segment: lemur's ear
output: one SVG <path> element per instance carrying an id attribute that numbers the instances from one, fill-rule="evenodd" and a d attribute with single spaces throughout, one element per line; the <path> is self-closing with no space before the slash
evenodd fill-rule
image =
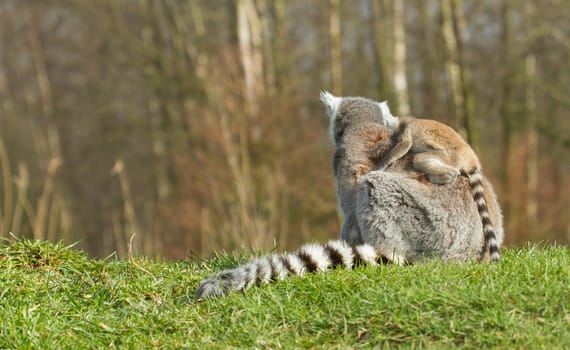
<path id="1" fill-rule="evenodd" d="M 341 97 L 337 97 L 328 92 L 324 90 L 320 93 L 320 98 L 321 102 L 325 105 L 327 115 L 332 119 L 335 115 L 337 110 L 341 103 L 342 99 Z"/>
<path id="2" fill-rule="evenodd" d="M 379 107 L 384 120 L 384 124 L 390 127 L 397 127 L 398 123 L 398 119 L 394 116 L 392 114 L 389 108 L 387 101 L 382 101 L 384 102 L 376 102 Z"/>
<path id="3" fill-rule="evenodd" d="M 389 116 L 393 116 L 389 108 L 387 101 L 383 101 L 381 102 L 377 102 L 377 104 L 379 107 L 384 117 Z"/>

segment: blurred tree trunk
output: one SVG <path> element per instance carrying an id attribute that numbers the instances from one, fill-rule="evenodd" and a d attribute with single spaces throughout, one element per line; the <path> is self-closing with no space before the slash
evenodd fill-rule
<path id="1" fill-rule="evenodd" d="M 49 218 L 55 215 L 55 207 L 51 205 L 55 183 L 54 179 L 58 169 L 62 162 L 58 129 L 55 124 L 54 115 L 54 102 L 52 88 L 48 73 L 47 64 L 44 50 L 42 46 L 38 24 L 39 18 L 34 4 L 28 3 L 26 9 L 28 33 L 31 55 L 33 60 L 38 87 L 45 129 L 45 143 L 44 156 L 48 160 L 47 169 L 43 190 L 38 200 L 36 212 L 36 219 L 33 226 L 33 235 L 35 239 L 46 238 L 47 233 Z"/>
<path id="2" fill-rule="evenodd" d="M 536 99 L 534 87 L 534 82 L 536 78 L 536 57 L 532 54 L 528 54 L 525 60 L 525 70 L 527 83 L 526 90 L 526 96 L 525 100 L 527 115 L 527 136 L 526 140 L 527 146 L 527 172 L 526 191 L 527 195 L 526 206 L 526 214 L 528 221 L 527 229 L 532 233 L 536 234 L 538 206 L 537 202 L 538 188 L 538 137 L 536 127 Z"/>
<path id="3" fill-rule="evenodd" d="M 405 20 L 404 1 L 394 0 L 393 3 L 393 45 L 394 43 L 393 52 L 394 57 L 393 72 L 393 76 L 395 93 L 397 97 L 398 107 L 398 114 L 403 115 L 410 115 L 410 108 L 408 91 L 406 61 L 406 43 Z"/>
<path id="4" fill-rule="evenodd" d="M 342 65 L 341 36 L 340 15 L 339 10 L 340 4 L 340 0 L 329 0 L 329 24 L 330 46 L 330 70 L 332 91 L 337 95 L 342 95 Z"/>
<path id="5" fill-rule="evenodd" d="M 255 232 L 251 237 L 260 237 L 254 210 L 254 191 L 251 174 L 251 164 L 249 146 L 250 137 L 255 142 L 261 138 L 261 127 L 259 123 L 259 102 L 263 89 L 263 57 L 261 51 L 261 30 L 259 17 L 252 0 L 237 0 L 237 29 L 241 59 L 244 75 L 246 100 L 251 124 L 244 118 L 239 125 L 239 140 L 236 145 L 231 136 L 231 128 L 225 113 L 220 117 L 221 126 L 224 131 L 224 145 L 226 152 L 228 165 L 232 171 L 236 185 L 236 193 L 239 199 L 239 205 L 237 209 L 239 213 L 239 228 L 234 230 L 237 235 L 241 236 Z M 255 238 L 251 244 L 257 248 L 264 246 Z"/>
<path id="6" fill-rule="evenodd" d="M 245 84 L 245 93 L 250 116 L 253 122 L 254 130 L 252 134 L 255 141 L 261 137 L 258 125 L 259 111 L 259 103 L 265 93 L 264 81 L 261 24 L 259 16 L 252 0 L 238 0 L 237 5 L 237 28 L 240 52 Z"/>
<path id="7" fill-rule="evenodd" d="M 421 60 L 422 71 L 424 76 L 423 97 L 423 110 L 426 115 L 435 117 L 439 119 L 445 117 L 444 112 L 440 107 L 444 99 L 442 90 L 440 87 L 440 80 L 438 76 L 442 67 L 440 63 L 442 60 L 441 53 L 440 55 L 434 33 L 434 19 L 430 17 L 428 9 L 429 3 L 423 0 L 419 0 L 417 3 L 423 29 L 424 56 Z"/>
<path id="8" fill-rule="evenodd" d="M 8 233 L 13 225 L 19 225 L 19 222 L 11 223 L 12 219 L 13 200 L 12 199 L 13 190 L 12 185 L 12 172 L 8 155 L 3 139 L 0 134 L 0 173 L 2 176 L 2 191 L 0 191 L 3 195 L 3 209 L 0 213 L 0 238 Z M 8 82 L 8 78 L 4 66 L 3 60 L 1 56 L 4 52 L 2 44 L 3 38 L 0 37 L 0 99 L 2 102 L 0 110 L 4 120 L 0 120 L 0 128 L 3 122 L 13 119 L 15 114 L 14 108 L 14 104 Z"/>
<path id="9" fill-rule="evenodd" d="M 504 76 L 503 75 L 502 99 L 500 107 L 500 115 L 502 123 L 502 166 L 499 168 L 502 169 L 501 177 L 503 190 L 506 193 L 504 197 L 505 228 L 507 232 L 512 232 L 512 225 L 514 221 L 513 214 L 513 195 L 515 190 L 511 184 L 511 171 L 513 171 L 512 158 L 513 126 L 513 75 L 511 47 L 511 29 L 509 0 L 503 0 L 501 11 L 502 32 L 501 37 L 501 53 L 502 58 L 501 62 Z"/>
<path id="10" fill-rule="evenodd" d="M 172 41 L 170 32 L 166 25 L 165 5 L 161 2 L 150 2 L 143 0 L 140 3 L 142 12 L 153 17 L 153 22 L 143 28 L 142 35 L 143 49 L 149 56 L 144 64 L 143 70 L 149 83 L 147 105 L 152 148 L 156 189 L 156 198 L 153 204 L 154 210 L 148 216 L 156 218 L 156 212 L 164 206 L 171 194 L 171 183 L 168 175 L 169 165 L 167 142 L 164 128 L 168 124 L 175 125 L 172 129 L 169 142 L 173 144 L 177 143 L 179 121 L 174 111 L 173 101 L 162 90 L 163 86 L 152 82 L 161 81 L 161 75 L 173 75 L 168 69 L 169 65 L 161 64 L 162 60 L 174 60 L 173 46 L 169 45 Z M 157 219 L 149 223 L 142 237 L 142 250 L 144 254 L 151 255 L 157 252 L 160 244 L 157 238 L 157 230 L 161 225 Z M 155 57 L 157 52 L 161 52 L 161 56 Z"/>
<path id="11" fill-rule="evenodd" d="M 449 91 L 451 98 L 451 110 L 455 120 L 454 126 L 462 135 L 467 136 L 468 142 L 470 142 L 468 132 L 465 126 L 464 111 L 463 107 L 465 103 L 464 96 L 462 92 L 461 74 L 461 67 L 459 63 L 459 50 L 457 37 L 454 28 L 454 7 L 453 0 L 441 0 L 441 5 L 442 21 L 441 23 L 443 36 L 447 51 L 446 65 L 446 69 Z"/>
<path id="12" fill-rule="evenodd" d="M 378 98 L 384 100 L 390 100 L 392 97 L 392 81 L 389 77 L 388 73 L 390 69 L 388 66 L 388 48 L 386 30 L 387 29 L 386 20 L 382 20 L 388 16 L 383 16 L 382 9 L 382 0 L 369 0 L 369 6 L 371 14 L 370 19 L 371 36 L 373 41 L 373 61 L 376 74 L 376 89 L 378 92 Z"/>
<path id="13" fill-rule="evenodd" d="M 290 67 L 288 59 L 289 56 L 282 53 L 288 52 L 286 20 L 287 16 L 287 0 L 273 0 L 271 2 L 273 6 L 275 18 L 275 30 L 273 42 L 274 46 L 274 50 L 275 80 L 277 89 L 285 95 L 289 90 L 290 82 L 290 75 L 289 77 Z M 283 97 L 281 93 L 278 97 Z"/>
<path id="14" fill-rule="evenodd" d="M 449 92 L 451 96 L 450 102 L 451 107 L 450 109 L 455 121 L 453 126 L 461 132 L 461 123 L 459 113 L 459 106 L 462 102 L 459 85 L 459 68 L 456 62 L 455 58 L 457 51 L 457 47 L 453 29 L 451 4 L 451 0 L 440 0 L 442 18 L 441 25 L 441 29 L 446 47 L 447 51 L 446 63 L 445 64 Z"/>
<path id="15" fill-rule="evenodd" d="M 536 232 L 538 228 L 538 204 L 537 200 L 538 192 L 538 156 L 539 152 L 538 147 L 537 120 L 535 83 L 536 79 L 536 57 L 532 51 L 528 49 L 525 59 L 525 79 L 526 83 L 525 100 L 525 108 L 527 116 L 526 124 L 527 128 L 526 141 L 527 154 L 526 183 L 526 191 L 527 195 L 526 202 L 527 229 L 535 236 L 540 236 L 540 232 Z M 525 26 L 529 33 L 532 26 L 532 21 L 534 9 L 530 2 L 525 5 L 524 14 Z"/>
<path id="16" fill-rule="evenodd" d="M 473 105 L 470 79 L 470 73 L 465 61 L 465 53 L 463 37 L 466 26 L 463 10 L 462 0 L 451 0 L 454 35 L 456 46 L 456 53 L 455 57 L 459 70 L 459 78 L 461 98 L 460 111 L 462 125 L 466 132 L 467 140 L 474 150 L 478 151 L 479 145 L 478 129 L 474 121 L 473 110 Z"/>
<path id="17" fill-rule="evenodd" d="M 269 5 L 267 0 L 257 0 L 257 4 L 259 9 L 259 13 L 261 36 L 262 41 L 261 46 L 261 56 L 264 67 L 263 71 L 264 75 L 264 83 L 263 85 L 266 89 L 266 94 L 269 99 L 274 98 L 276 94 L 276 72 L 275 53 L 273 41 L 277 34 L 272 30 L 271 21 L 271 13 L 272 7 Z"/>
<path id="18" fill-rule="evenodd" d="M 14 100 L 12 94 L 4 61 L 5 50 L 3 43 L 7 39 L 0 35 L 0 92 L 1 102 L 0 106 L 2 111 L 4 115 L 4 120 L 0 121 L 0 123 L 8 120 L 13 119 L 16 113 Z M 4 15 L 5 10 L 1 9 L 0 10 Z"/>
<path id="19" fill-rule="evenodd" d="M 171 99 L 161 98 L 162 95 L 160 89 L 160 84 L 158 91 L 150 91 L 151 95 L 148 108 L 150 115 L 150 124 L 153 143 L 152 149 L 157 161 L 157 165 L 156 174 L 158 205 L 160 205 L 170 197 L 172 186 L 168 174 L 168 160 L 167 139 L 165 133 L 165 126 L 168 122 L 173 126 L 171 134 L 171 138 L 176 139 L 180 136 L 178 132 L 180 121 L 175 111 L 174 103 Z M 174 51 L 172 43 L 172 38 L 171 31 L 167 28 L 165 10 L 164 6 L 162 2 L 153 2 L 154 7 L 149 7 L 148 12 L 154 14 L 155 22 L 155 27 L 149 25 L 149 35 L 143 37 L 143 44 L 147 46 L 149 52 L 161 51 L 155 47 L 164 47 L 169 48 L 162 54 L 169 59 L 174 61 Z M 159 65 L 160 59 L 154 59 L 153 63 L 149 63 L 149 71 L 156 73 L 151 78 L 160 81 L 160 74 L 165 73 L 171 76 L 172 72 L 168 70 L 169 65 Z"/>
<path id="20" fill-rule="evenodd" d="M 0 175 L 2 175 L 2 187 L 0 193 L 3 193 L 3 211 L 0 211 L 0 238 L 8 234 L 12 223 L 13 196 L 12 183 L 12 177 L 10 163 L 7 150 L 6 150 L 4 142 L 0 135 Z"/>

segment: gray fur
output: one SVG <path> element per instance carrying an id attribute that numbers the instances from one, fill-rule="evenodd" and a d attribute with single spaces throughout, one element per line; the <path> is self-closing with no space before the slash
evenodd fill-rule
<path id="1" fill-rule="evenodd" d="M 410 178 L 403 177 L 401 173 L 390 171 L 373 171 L 362 179 L 357 196 L 357 218 L 362 231 L 362 240 L 376 247 L 378 254 L 386 256 L 395 262 L 420 263 L 433 258 L 454 262 L 477 261 L 488 258 L 481 222 L 478 215 L 477 208 L 471 196 L 469 180 L 462 176 L 449 184 L 438 186 L 427 182 L 422 183 Z M 483 187 L 489 199 L 489 211 L 491 218 L 496 224 L 497 245 L 503 241 L 502 219 L 500 209 L 492 188 L 486 179 L 483 179 Z"/>

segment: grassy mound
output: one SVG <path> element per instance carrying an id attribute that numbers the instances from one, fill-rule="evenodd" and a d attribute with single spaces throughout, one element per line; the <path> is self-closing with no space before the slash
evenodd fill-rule
<path id="1" fill-rule="evenodd" d="M 498 265 L 474 264 L 455 265 L 435 262 L 419 266 L 360 267 L 353 271 L 343 270 L 294 278 L 215 300 L 196 302 L 193 293 L 200 280 L 221 268 L 233 266 L 250 258 L 246 256 L 234 257 L 226 255 L 206 262 L 155 262 L 145 259 L 123 260 L 92 260 L 68 246 L 19 239 L 0 246 L 0 312 L 2 323 L 0 330 L 0 348 L 181 348 L 296 348 L 300 347 L 353 348 L 383 347 L 426 348 L 563 348 L 570 343 L 570 250 L 566 247 L 547 246 L 505 250 Z"/>

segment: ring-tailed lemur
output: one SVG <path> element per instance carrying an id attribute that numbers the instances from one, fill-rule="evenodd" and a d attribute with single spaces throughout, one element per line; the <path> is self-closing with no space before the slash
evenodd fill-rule
<path id="1" fill-rule="evenodd" d="M 386 102 L 377 102 L 361 97 L 336 97 L 324 90 L 320 95 L 320 100 L 325 106 L 329 121 L 329 131 L 335 150 L 333 158 L 333 169 L 335 173 L 337 196 L 343 219 L 340 238 L 352 244 L 362 243 L 362 239 L 356 218 L 355 199 L 358 185 L 362 177 L 371 171 L 379 160 L 377 157 L 376 144 L 386 138 L 386 127 L 397 122 L 396 118 L 392 116 Z"/>
<path id="2" fill-rule="evenodd" d="M 382 159 L 377 170 L 384 170 L 394 162 L 410 152 L 414 154 L 413 165 L 416 170 L 426 174 L 431 182 L 437 184 L 446 184 L 452 182 L 460 173 L 468 177 L 473 196 L 481 219 L 486 245 L 490 255 L 490 260 L 494 262 L 498 261 L 500 257 L 498 241 L 491 221 L 482 183 L 481 165 L 477 156 L 471 147 L 457 132 L 447 125 L 433 120 L 408 117 L 401 117 L 394 123 L 392 119 L 387 125 L 397 133 L 397 142 L 393 147 Z"/>
<path id="3" fill-rule="evenodd" d="M 381 124 L 397 132 L 397 143 L 380 161 L 376 169 L 384 170 L 395 161 L 401 158 L 410 151 L 414 154 L 413 165 L 416 170 L 426 174 L 431 183 L 438 184 L 448 184 L 461 173 L 468 177 L 476 205 L 481 219 L 486 245 L 492 262 L 500 259 L 499 247 L 492 223 L 490 219 L 482 183 L 480 162 L 472 148 L 450 127 L 442 123 L 432 120 L 407 117 L 397 118 L 392 115 L 386 102 L 377 102 L 358 97 L 336 97 L 327 92 L 321 92 L 321 100 L 325 105 L 330 121 L 330 132 L 335 148 L 334 165 L 339 203 L 344 216 L 343 228 L 340 237 L 350 242 L 361 242 L 360 232 L 355 219 L 354 197 L 360 178 L 371 170 L 379 157 L 375 145 L 382 130 Z"/>
<path id="4" fill-rule="evenodd" d="M 470 214 L 472 209 L 468 186 L 462 181 L 456 182 L 450 187 L 431 187 L 423 185 L 401 173 L 372 172 L 365 176 L 358 190 L 358 205 L 356 215 L 366 235 L 361 236 L 365 244 L 350 244 L 344 241 L 335 241 L 324 244 L 313 244 L 305 245 L 295 253 L 282 255 L 273 255 L 257 259 L 236 268 L 218 272 L 202 282 L 196 292 L 198 299 L 224 295 L 235 290 L 244 290 L 254 285 L 267 283 L 294 275 L 301 275 L 307 272 L 323 271 L 336 266 L 350 268 L 359 262 L 370 264 L 393 261 L 401 263 L 395 256 L 388 260 L 385 255 L 392 252 L 403 253 L 404 262 L 410 258 L 412 263 L 419 263 L 432 257 L 438 257 L 447 261 L 472 261 L 481 259 L 480 246 L 484 239 L 474 234 L 478 219 Z M 503 236 L 500 209 L 491 186 L 486 181 L 484 190 L 489 191 L 492 215 L 497 220 L 501 241 Z M 388 149 L 390 132 L 384 133 L 383 148 Z M 336 162 L 342 162 L 344 157 L 353 155 L 339 152 Z M 332 106 L 337 108 L 341 105 L 341 98 L 334 98 Z M 343 134 L 343 130 L 336 130 L 331 126 L 333 132 Z M 384 104 L 379 104 L 384 108 L 388 107 Z"/>

